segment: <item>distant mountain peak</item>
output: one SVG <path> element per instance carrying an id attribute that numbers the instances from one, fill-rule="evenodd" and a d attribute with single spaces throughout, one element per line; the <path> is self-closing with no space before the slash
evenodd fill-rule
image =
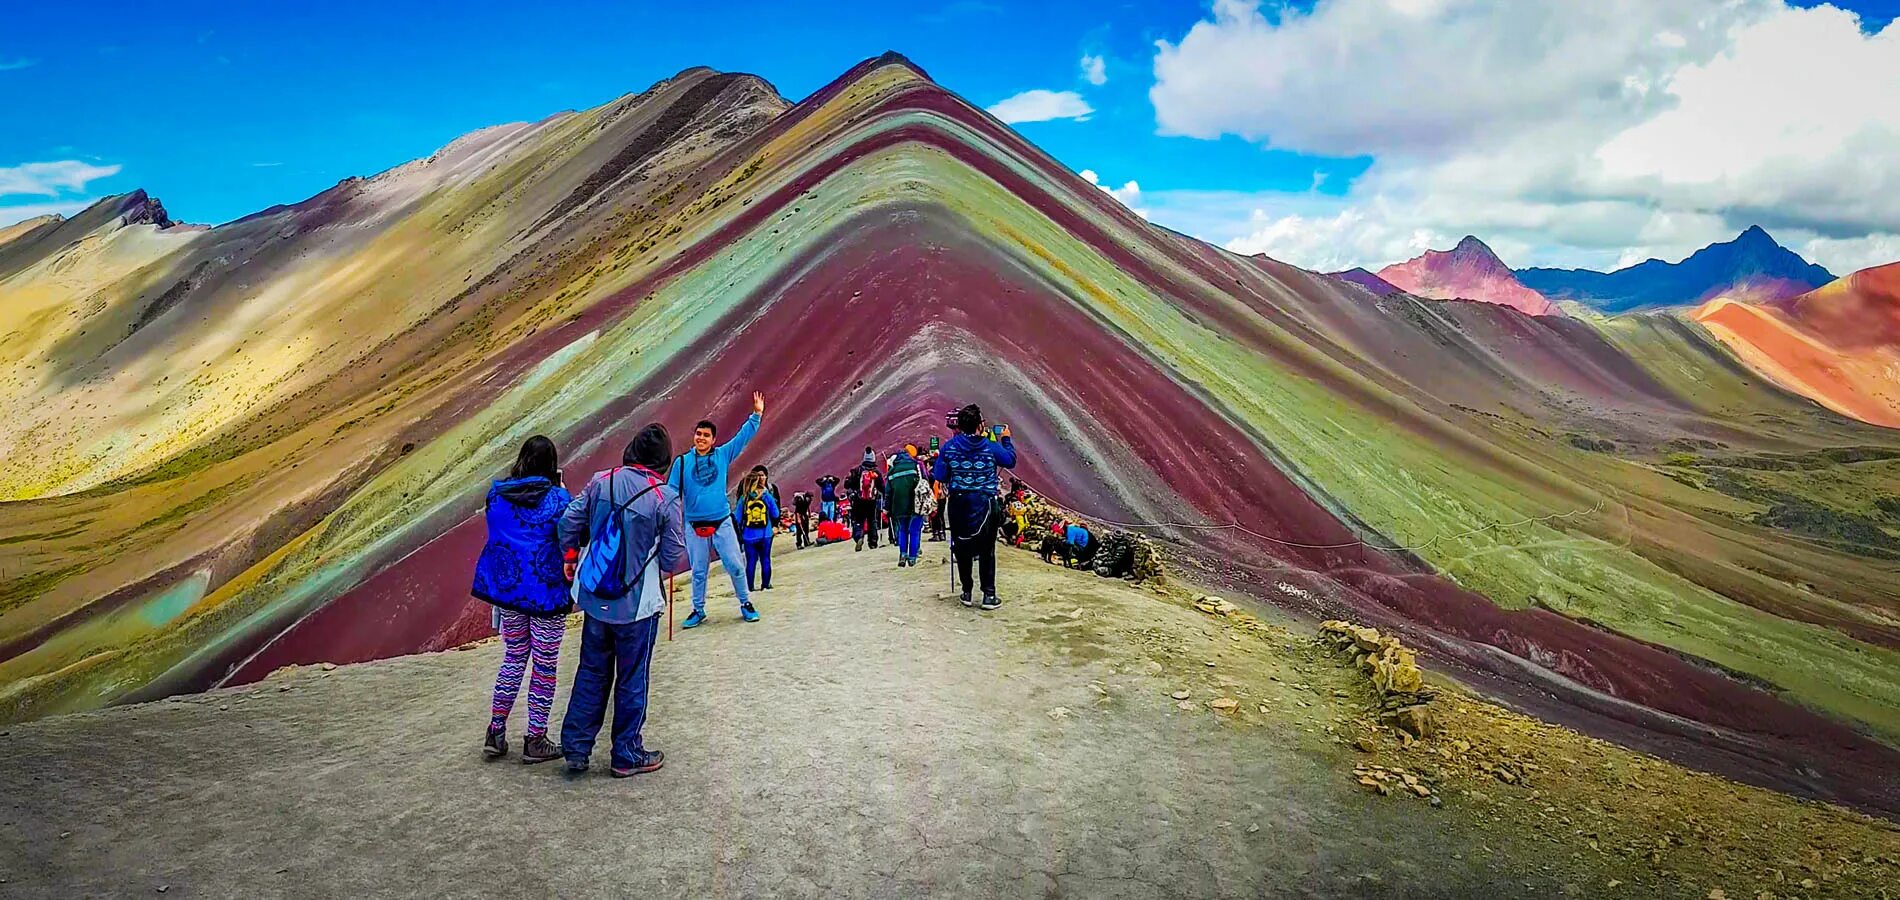
<path id="1" fill-rule="evenodd" d="M 1496 254 L 1487 244 L 1474 235 L 1468 234 L 1460 240 L 1451 252 L 1462 254 L 1480 254 L 1496 259 Z"/>
<path id="2" fill-rule="evenodd" d="M 1450 251 L 1429 250 L 1416 258 L 1381 269 L 1376 276 L 1402 291 L 1423 297 L 1447 300 L 1461 299 L 1481 301 L 1511 307 L 1530 315 L 1547 315 L 1559 312 L 1545 297 L 1521 283 L 1509 267 L 1503 263 L 1491 248 L 1474 235 L 1467 235 Z"/>
<path id="3" fill-rule="evenodd" d="M 1676 264 L 1654 259 L 1606 273 L 1589 270 L 1527 269 L 1516 272 L 1520 281 L 1550 297 L 1578 300 L 1611 313 L 1641 308 L 1689 305 L 1724 295 L 1756 301 L 1776 301 L 1791 298 L 1834 280 L 1832 274 L 1778 243 L 1761 225 L 1751 225 L 1731 240 L 1707 245 Z"/>

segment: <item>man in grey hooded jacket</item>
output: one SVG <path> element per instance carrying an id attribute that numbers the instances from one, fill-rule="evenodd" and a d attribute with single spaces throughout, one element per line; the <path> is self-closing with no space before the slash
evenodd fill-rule
<path id="1" fill-rule="evenodd" d="M 597 474 L 565 510 L 559 528 L 562 547 L 573 550 L 585 548 L 613 515 L 620 514 L 621 546 L 631 583 L 622 597 L 598 598 L 575 580 L 575 601 L 585 615 L 579 661 L 561 734 L 563 755 L 571 772 L 586 772 L 611 691 L 614 707 L 611 771 L 615 778 L 654 771 L 663 765 L 663 753 L 645 748 L 641 734 L 646 716 L 649 666 L 663 601 L 662 577 L 688 569 L 681 499 L 662 474 L 672 459 L 670 439 L 664 426 L 656 423 L 646 426 L 625 449 L 622 466 Z"/>

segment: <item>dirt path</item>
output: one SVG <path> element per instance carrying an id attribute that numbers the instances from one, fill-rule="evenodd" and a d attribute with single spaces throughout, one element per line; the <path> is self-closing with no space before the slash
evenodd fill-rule
<path id="1" fill-rule="evenodd" d="M 843 545 L 782 555 L 776 590 L 758 595 L 764 622 L 741 624 L 728 592 L 714 591 L 711 624 L 658 647 L 648 741 L 669 755 L 662 772 L 618 781 L 604 775 L 604 741 L 593 774 L 570 780 L 558 763 L 485 762 L 477 751 L 498 650 L 496 645 L 339 668 L 294 670 L 245 688 L 15 726 L 0 739 L 0 895 L 337 896 L 441 894 L 463 896 L 1262 896 L 1596 896 L 1612 874 L 1604 863 L 1539 852 L 1514 824 L 1448 801 L 1442 809 L 1363 792 L 1347 776 L 1352 756 L 1323 721 L 1350 673 L 1303 669 L 1289 639 L 1227 631 L 1182 604 L 1006 551 L 1001 569 L 1008 606 L 988 615 L 961 608 L 948 593 L 940 546 L 928 544 L 923 567 L 897 570 L 891 550 L 855 553 Z M 1216 715 L 1203 702 L 1232 689 L 1249 697 L 1243 716 Z M 578 644 L 570 630 L 554 717 L 558 725 Z M 510 726 L 517 754 L 523 708 Z"/>

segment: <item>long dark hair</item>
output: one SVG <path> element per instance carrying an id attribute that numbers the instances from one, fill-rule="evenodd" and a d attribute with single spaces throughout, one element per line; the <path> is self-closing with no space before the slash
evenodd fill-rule
<path id="1" fill-rule="evenodd" d="M 510 472 L 510 479 L 518 479 L 539 476 L 557 484 L 560 480 L 558 454 L 555 444 L 544 435 L 535 435 L 524 443 Z"/>

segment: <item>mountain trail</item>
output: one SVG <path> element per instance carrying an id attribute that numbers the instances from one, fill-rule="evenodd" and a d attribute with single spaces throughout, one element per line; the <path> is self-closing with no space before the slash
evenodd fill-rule
<path id="1" fill-rule="evenodd" d="M 922 566 L 898 570 L 891 548 L 856 553 L 843 545 L 794 552 L 782 537 L 774 590 L 755 595 L 764 621 L 742 624 L 729 591 L 713 590 L 710 623 L 656 648 L 647 743 L 668 753 L 663 771 L 619 781 L 606 776 L 604 740 L 591 773 L 570 779 L 559 764 L 519 765 L 523 703 L 511 723 L 511 756 L 491 763 L 478 752 L 499 648 L 496 643 L 350 666 L 293 668 L 244 687 L 15 725 L 0 734 L 0 895 L 353 896 L 369 895 L 964 896 L 1663 896 L 1756 896 L 1856 895 L 1893 882 L 1900 846 L 1890 825 L 1683 770 L 1502 711 L 1444 686 L 1439 735 L 1414 743 L 1372 723 L 1370 693 L 1353 668 L 1328 657 L 1304 626 L 1195 609 L 1193 591 L 1119 582 L 1045 565 L 1025 551 L 999 550 L 1000 611 L 978 614 L 950 594 L 943 544 L 927 544 Z M 1373 765 L 1433 796 L 1368 791 L 1352 773 Z M 557 732 L 578 650 L 578 630 L 569 629 L 553 716 Z M 1464 760 L 1510 758 L 1510 783 Z M 1652 792 L 1673 818 L 1642 805 Z"/>

